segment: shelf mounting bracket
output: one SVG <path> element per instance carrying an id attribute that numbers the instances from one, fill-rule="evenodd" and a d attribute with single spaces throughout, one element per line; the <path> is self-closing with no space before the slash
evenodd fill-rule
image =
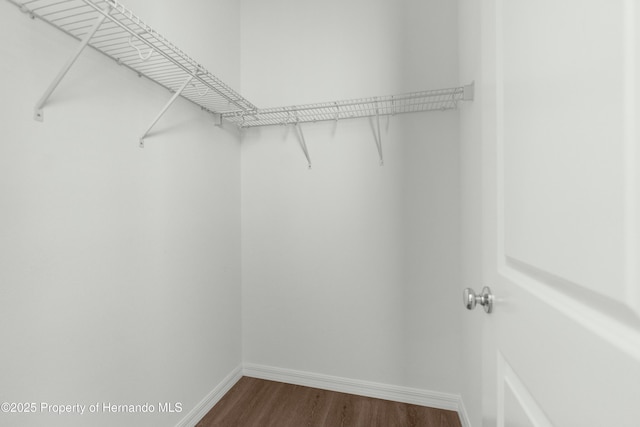
<path id="1" fill-rule="evenodd" d="M 312 166 L 309 153 L 307 147 L 304 135 L 302 131 L 302 128 L 298 125 L 300 124 L 296 122 L 294 126 L 297 132 L 299 143 L 308 163 L 308 169 L 311 169 Z"/>
<path id="2" fill-rule="evenodd" d="M 78 58 L 91 39 L 105 19 L 108 13 L 106 14 L 100 14 L 96 21 L 81 41 L 80 45 L 76 49 L 76 50 L 63 67 L 44 93 L 37 103 L 34 110 L 34 119 L 38 121 L 42 122 L 44 118 L 43 111 L 43 107 L 49 98 Z"/>
<path id="3" fill-rule="evenodd" d="M 381 135 L 380 124 L 380 119 L 379 110 L 376 106 L 376 114 L 377 134 L 374 130 L 374 135 L 377 148 L 379 157 L 379 162 L 380 166 L 383 166 L 384 164 L 382 145 Z"/>
<path id="4" fill-rule="evenodd" d="M 187 86 L 195 76 L 194 74 L 190 74 L 182 85 L 174 94 L 168 102 L 162 109 L 160 112 L 151 123 L 146 130 L 139 140 L 139 144 L 140 148 L 144 148 L 144 140 L 148 135 L 151 130 L 160 119 L 166 112 L 169 108 L 181 94 Z"/>
<path id="5" fill-rule="evenodd" d="M 475 81 L 471 81 L 473 82 L 469 84 L 464 86 L 463 93 L 463 100 L 466 101 L 470 101 L 474 100 L 475 85 Z"/>

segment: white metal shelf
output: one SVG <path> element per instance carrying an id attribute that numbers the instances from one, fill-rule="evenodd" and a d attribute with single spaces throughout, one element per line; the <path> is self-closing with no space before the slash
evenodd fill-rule
<path id="1" fill-rule="evenodd" d="M 222 114 L 222 118 L 237 124 L 240 128 L 276 125 L 286 125 L 324 121 L 335 121 L 343 119 L 370 117 L 429 111 L 443 111 L 457 108 L 459 101 L 473 99 L 473 85 L 461 87 L 415 92 L 405 94 L 366 98 L 274 108 L 258 109 L 254 111 L 228 112 Z"/>
<path id="2" fill-rule="evenodd" d="M 217 113 L 256 110 L 256 107 L 174 45 L 116 0 L 7 0 L 18 6 L 21 10 L 50 24 L 81 41 L 87 40 L 88 45 L 114 59 L 118 64 L 123 65 L 173 91 L 178 91 L 187 78 L 194 77 L 180 94 L 209 112 Z M 92 27 L 102 16 L 105 18 L 92 35 Z"/>
<path id="3" fill-rule="evenodd" d="M 79 40 L 80 44 L 39 100 L 35 109 L 35 120 L 43 121 L 42 108 L 86 46 L 91 46 L 124 66 L 175 93 L 151 123 L 140 139 L 140 146 L 144 146 L 144 139 L 173 102 L 181 95 L 206 111 L 215 114 L 218 125 L 223 118 L 241 128 L 276 125 L 297 125 L 311 122 L 368 117 L 376 117 L 378 122 L 376 141 L 381 164 L 383 159 L 379 117 L 385 115 L 455 109 L 461 100 L 473 100 L 473 84 L 460 87 L 409 93 L 405 94 L 284 107 L 259 109 L 174 45 L 116 0 L 8 0 L 33 18 L 38 18 Z M 299 141 L 310 167 L 311 163 L 301 126 L 296 126 Z"/>

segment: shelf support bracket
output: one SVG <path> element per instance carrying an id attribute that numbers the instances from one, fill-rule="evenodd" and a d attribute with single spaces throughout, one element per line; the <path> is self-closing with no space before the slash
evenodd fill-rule
<path id="1" fill-rule="evenodd" d="M 309 153 L 307 147 L 304 135 L 301 128 L 298 123 L 295 123 L 295 128 L 297 132 L 299 143 L 306 158 L 308 163 L 308 169 L 311 169 L 311 162 Z"/>
<path id="2" fill-rule="evenodd" d="M 57 87 L 78 58 L 91 39 L 105 19 L 107 14 L 100 14 L 100 15 L 89 31 L 81 41 L 80 45 L 76 49 L 73 55 L 69 58 L 67 62 L 49 86 L 37 103 L 34 110 L 34 119 L 38 121 L 42 122 L 44 118 L 42 108 Z"/>
<path id="3" fill-rule="evenodd" d="M 473 82 L 468 85 L 466 85 L 462 88 L 464 88 L 463 95 L 463 100 L 466 101 L 470 101 L 474 100 L 475 84 L 474 80 Z"/>
<path id="4" fill-rule="evenodd" d="M 380 124 L 380 119 L 379 110 L 380 109 L 376 108 L 376 114 L 377 134 L 374 130 L 374 135 L 377 148 L 379 157 L 379 162 L 380 166 L 383 166 L 384 164 L 382 145 L 381 135 Z"/>
<path id="5" fill-rule="evenodd" d="M 151 123 L 146 130 L 139 140 L 139 144 L 140 148 L 144 148 L 144 140 L 148 135 L 151 130 L 160 119 L 166 112 L 169 108 L 181 94 L 194 77 L 194 74 L 190 74 L 189 76 L 179 89 L 178 89 L 156 117 Z"/>

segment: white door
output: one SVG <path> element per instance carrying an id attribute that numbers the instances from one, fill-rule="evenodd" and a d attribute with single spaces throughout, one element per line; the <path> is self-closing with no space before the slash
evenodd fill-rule
<path id="1" fill-rule="evenodd" d="M 485 281 L 492 289 L 495 299 L 493 314 L 471 313 L 485 318 L 484 426 L 640 427 L 640 70 L 640 3 L 636 0 L 485 0 L 483 14 L 483 77 L 481 86 L 483 107 L 484 195 Z"/>

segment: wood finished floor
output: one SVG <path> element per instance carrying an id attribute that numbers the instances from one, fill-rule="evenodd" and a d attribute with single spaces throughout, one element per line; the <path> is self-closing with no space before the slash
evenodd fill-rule
<path id="1" fill-rule="evenodd" d="M 247 377 L 243 377 L 211 410 L 195 427 L 461 427 L 458 415 L 455 411 L 448 411 L 324 390 Z"/>

